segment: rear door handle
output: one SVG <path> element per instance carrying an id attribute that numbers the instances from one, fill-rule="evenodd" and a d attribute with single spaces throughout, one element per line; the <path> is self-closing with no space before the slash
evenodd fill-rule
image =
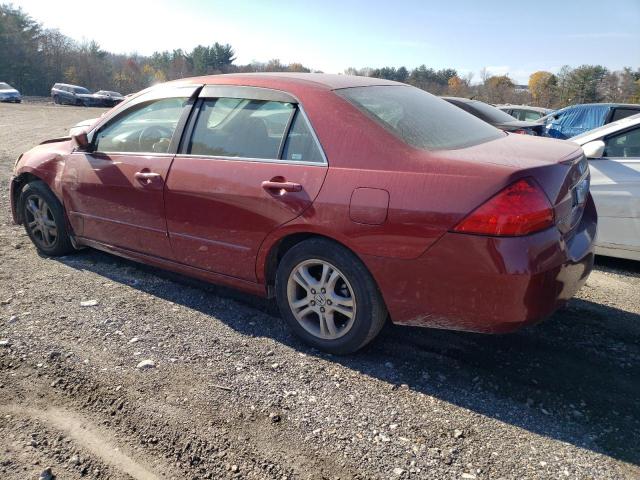
<path id="1" fill-rule="evenodd" d="M 159 173 L 140 171 L 142 172 L 137 172 L 134 174 L 134 178 L 144 185 L 148 185 L 150 184 L 155 180 L 161 178 L 161 176 Z"/>
<path id="2" fill-rule="evenodd" d="M 262 188 L 268 191 L 298 192 L 302 191 L 302 185 L 297 183 L 292 182 L 280 181 L 275 181 L 272 180 L 268 181 L 262 181 Z"/>

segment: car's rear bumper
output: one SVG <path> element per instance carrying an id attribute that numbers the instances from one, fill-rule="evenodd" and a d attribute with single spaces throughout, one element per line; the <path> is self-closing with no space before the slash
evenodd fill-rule
<path id="1" fill-rule="evenodd" d="M 412 261 L 406 261 L 368 257 L 364 259 L 378 283 L 394 323 L 489 333 L 509 332 L 544 319 L 565 303 L 584 285 L 593 265 L 597 218 L 593 201 L 590 197 L 580 224 L 565 238 L 555 227 L 529 236 L 504 238 L 451 233 L 447 233 L 421 257 Z"/>

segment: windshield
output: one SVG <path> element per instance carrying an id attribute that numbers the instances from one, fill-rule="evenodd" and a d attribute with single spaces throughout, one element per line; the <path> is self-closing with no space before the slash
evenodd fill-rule
<path id="1" fill-rule="evenodd" d="M 493 123 L 497 123 L 510 122 L 518 119 L 499 109 L 488 104 L 475 100 L 468 103 L 471 109 L 478 112 L 479 116 L 485 120 Z"/>
<path id="2" fill-rule="evenodd" d="M 406 143 L 417 148 L 430 150 L 462 148 L 496 139 L 504 135 L 501 131 L 455 106 L 424 91 L 414 87 L 400 86 L 376 86 L 339 89 L 336 93 L 346 99 Z"/>
<path id="3" fill-rule="evenodd" d="M 6 90 L 13 89 L 9 84 L 2 82 L 0 82 L 0 90 Z"/>

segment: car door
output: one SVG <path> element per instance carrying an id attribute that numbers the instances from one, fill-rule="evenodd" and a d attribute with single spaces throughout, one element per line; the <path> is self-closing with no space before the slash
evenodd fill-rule
<path id="1" fill-rule="evenodd" d="M 60 99 L 62 104 L 71 104 L 71 98 L 70 87 L 65 86 L 61 86 L 63 87 L 60 87 Z"/>
<path id="2" fill-rule="evenodd" d="M 65 206 L 76 235 L 105 244 L 160 257 L 171 258 L 172 253 L 167 233 L 164 206 L 164 188 L 170 165 L 175 153 L 181 130 L 191 105 L 189 97 L 197 87 L 190 87 L 158 93 L 154 92 L 140 98 L 127 109 L 98 127 L 91 135 L 91 151 L 75 151 L 66 159 L 63 177 L 63 190 Z"/>
<path id="3" fill-rule="evenodd" d="M 295 218 L 308 209 L 319 192 L 327 171 L 326 159 L 302 109 L 294 98 L 283 92 L 251 87 L 204 86 L 196 110 L 192 116 L 181 149 L 173 162 L 166 189 L 167 226 L 175 257 L 180 262 L 214 272 L 251 281 L 256 279 L 255 264 L 258 250 L 265 237 L 279 226 Z"/>
<path id="4" fill-rule="evenodd" d="M 591 190 L 598 213 L 598 245 L 610 248 L 640 252 L 640 125 L 604 138 L 605 148 L 602 159 L 590 159 L 591 175 Z"/>

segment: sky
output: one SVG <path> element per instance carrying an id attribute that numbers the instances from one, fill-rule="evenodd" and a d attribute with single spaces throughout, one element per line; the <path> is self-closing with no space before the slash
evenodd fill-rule
<path id="1" fill-rule="evenodd" d="M 558 71 L 563 65 L 601 64 L 615 71 L 625 66 L 640 67 L 640 0 L 563 0 L 513 1 L 349 0 L 229 0 L 225 1 L 209 0 L 99 0 L 13 0 L 13 5 L 20 8 L 48 28 L 54 28 L 79 41 L 95 39 L 103 49 L 116 53 L 135 53 L 146 55 L 159 51 L 180 48 L 188 51 L 198 44 L 229 43 L 235 49 L 238 64 L 279 58 L 283 63 L 299 62 L 308 67 L 330 73 L 340 73 L 349 67 L 405 66 L 410 69 L 423 64 L 436 69 L 455 68 L 461 75 L 472 71 L 479 81 L 479 72 L 484 66 L 493 75 L 507 74 L 518 83 L 527 83 L 530 74 L 538 70 Z"/>

